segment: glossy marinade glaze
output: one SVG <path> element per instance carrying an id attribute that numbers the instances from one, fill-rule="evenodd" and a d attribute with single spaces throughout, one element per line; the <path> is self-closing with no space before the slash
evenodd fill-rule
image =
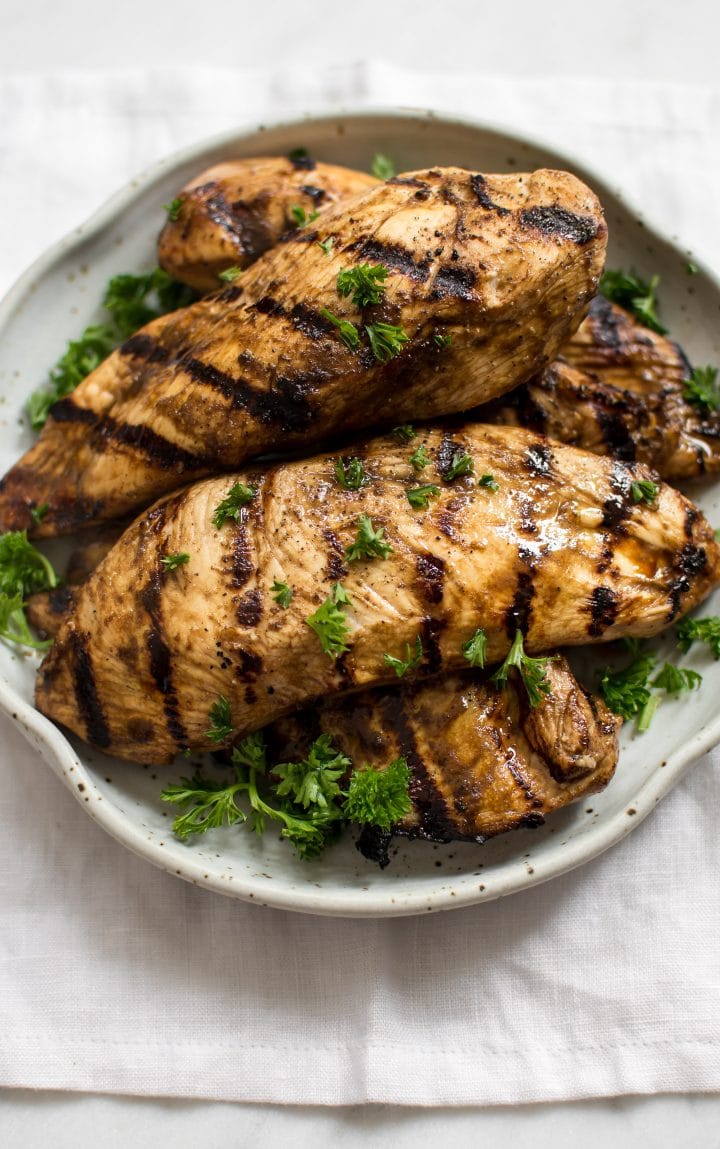
<path id="1" fill-rule="evenodd" d="M 208 748 L 209 705 L 220 695 L 229 698 L 235 730 L 242 735 L 319 696 L 397 681 L 383 655 L 404 658 L 420 639 L 422 656 L 415 674 L 432 675 L 466 666 L 461 647 L 478 627 L 487 631 L 489 663 L 503 659 L 517 630 L 524 632 L 529 652 L 631 636 L 654 636 L 705 597 L 720 578 L 720 550 L 703 515 L 678 492 L 661 483 L 651 504 L 634 501 L 632 482 L 652 480 L 653 473 L 639 464 L 625 464 L 562 446 L 522 429 L 463 424 L 426 430 L 408 446 L 384 438 L 355 447 L 369 479 L 358 491 L 339 488 L 334 457 L 326 456 L 204 481 L 161 502 L 136 521 L 77 593 L 76 603 L 40 670 L 36 699 L 40 710 L 109 752 L 135 761 L 166 762 L 184 747 Z M 347 653 L 328 657 L 307 621 L 340 581 L 346 592 Z M 347 561 L 362 515 L 368 515 L 393 549 L 386 559 Z M 214 528 L 213 512 L 238 477 L 257 492 L 235 521 Z M 471 454 L 476 473 L 445 482 L 458 451 Z M 406 494 L 421 483 L 438 487 L 426 510 L 412 507 Z M 275 579 L 293 588 L 292 603 L 284 610 L 271 595 Z M 409 456 L 422 443 L 432 460 L 418 479 Z M 173 572 L 164 570 L 162 556 L 186 551 L 191 561 Z M 477 485 L 481 474 L 493 474 L 497 491 Z"/>
<path id="2" fill-rule="evenodd" d="M 0 525 L 46 536 L 121 516 L 193 478 L 238 466 L 261 453 L 312 448 L 330 436 L 468 409 L 528 380 L 553 358 L 580 321 L 595 292 L 604 261 L 606 229 L 598 199 L 576 177 L 560 172 L 491 176 L 453 168 L 432 169 L 392 180 L 324 212 L 316 227 L 305 227 L 260 258 L 236 284 L 180 312 L 159 318 L 135 335 L 54 408 L 37 442 L 0 483 Z M 389 273 L 382 302 L 361 311 L 337 293 L 338 271 L 363 263 L 384 264 Z M 408 339 L 394 358 L 378 362 L 365 335 L 365 325 L 381 322 L 402 328 Z M 360 347 L 351 351 L 324 310 L 358 327 Z M 32 521 L 31 508 L 49 504 L 39 528 Z M 318 243 L 333 238 L 329 255 Z"/>

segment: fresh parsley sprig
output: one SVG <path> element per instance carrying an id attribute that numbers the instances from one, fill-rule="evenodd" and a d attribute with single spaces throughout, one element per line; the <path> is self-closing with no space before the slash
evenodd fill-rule
<path id="1" fill-rule="evenodd" d="M 239 481 L 231 487 L 226 496 L 215 508 L 212 518 L 213 525 L 218 529 L 222 527 L 227 520 L 232 519 L 238 522 L 243 507 L 253 499 L 256 493 L 256 489 Z"/>
<path id="2" fill-rule="evenodd" d="M 360 346 L 360 337 L 357 327 L 349 321 L 341 319 L 333 314 L 329 309 L 324 308 L 320 310 L 320 314 L 337 328 L 340 337 L 347 347 L 352 351 L 357 351 Z"/>
<path id="3" fill-rule="evenodd" d="M 714 410 L 720 410 L 720 389 L 717 382 L 718 368 L 710 366 L 693 368 L 690 379 L 683 382 L 683 396 L 692 404 L 705 411 Z"/>
<path id="4" fill-rule="evenodd" d="M 600 692 L 608 708 L 625 719 L 637 717 L 639 727 L 646 729 L 654 709 L 651 705 L 650 677 L 656 666 L 656 657 L 651 651 L 638 653 L 627 667 L 617 670 L 607 666 L 600 674 Z"/>
<path id="5" fill-rule="evenodd" d="M 117 345 L 117 336 L 107 325 L 92 325 L 87 327 L 79 339 L 69 341 L 65 352 L 50 371 L 50 389 L 42 388 L 32 392 L 26 405 L 31 426 L 37 432 L 44 426 L 51 408 L 60 399 L 71 393 L 85 377 L 98 367 Z"/>
<path id="6" fill-rule="evenodd" d="M 384 654 L 383 659 L 386 665 L 393 668 L 396 674 L 399 678 L 404 676 L 409 670 L 416 669 L 421 663 L 423 656 L 423 648 L 420 634 L 415 639 L 414 647 L 411 647 L 410 643 L 406 643 L 406 658 L 404 659 L 393 656 L 387 653 Z"/>
<path id="7" fill-rule="evenodd" d="M 472 475 L 474 471 L 474 461 L 471 455 L 460 448 L 455 451 L 449 464 L 442 474 L 443 480 L 447 483 L 452 482 L 455 478 L 459 477 Z"/>
<path id="8" fill-rule="evenodd" d="M 168 220 L 174 223 L 179 221 L 183 205 L 183 199 L 179 197 L 175 197 L 170 203 L 162 205 L 167 214 Z"/>
<path id="9" fill-rule="evenodd" d="M 382 526 L 376 530 L 373 526 L 371 518 L 363 513 L 359 518 L 355 542 L 346 549 L 346 557 L 348 562 L 353 562 L 362 559 L 378 558 L 385 559 L 394 551 L 392 545 L 384 540 L 385 531 Z"/>
<path id="10" fill-rule="evenodd" d="M 660 334 L 666 334 L 667 330 L 661 323 L 657 314 L 657 304 L 656 291 L 660 281 L 659 276 L 653 276 L 649 283 L 634 274 L 629 274 L 619 270 L 606 270 L 600 279 L 599 289 L 602 295 L 634 314 L 644 326 Z"/>
<path id="11" fill-rule="evenodd" d="M 293 221 L 298 228 L 303 228 L 319 217 L 319 211 L 313 209 L 309 214 L 301 204 L 295 204 L 290 206 L 290 214 Z"/>
<path id="12" fill-rule="evenodd" d="M 222 282 L 232 283 L 242 275 L 243 269 L 237 266 L 231 266 L 219 272 L 218 277 Z"/>
<path id="13" fill-rule="evenodd" d="M 344 457 L 340 457 L 335 464 L 334 470 L 337 481 L 340 487 L 345 490 L 359 490 L 367 482 L 367 478 L 362 461 L 355 456 L 345 461 Z"/>
<path id="14" fill-rule="evenodd" d="M 233 732 L 233 727 L 230 703 L 225 696 L 220 695 L 212 705 L 209 712 L 210 722 L 210 727 L 205 733 L 207 738 L 214 743 L 218 744 L 230 738 Z"/>
<path id="15" fill-rule="evenodd" d="M 487 642 L 487 636 L 485 631 L 481 629 L 477 629 L 471 638 L 462 645 L 462 654 L 471 666 L 482 669 L 485 665 L 485 661 Z"/>
<path id="16" fill-rule="evenodd" d="M 161 557 L 161 563 L 165 570 L 169 572 L 173 571 L 186 564 L 190 561 L 190 554 L 186 552 L 176 552 Z"/>
<path id="17" fill-rule="evenodd" d="M 44 641 L 36 639 L 31 632 L 24 609 L 27 597 L 32 594 L 51 589 L 58 585 L 58 578 L 49 560 L 27 540 L 27 531 L 13 531 L 0 535 L 0 637 L 37 650 L 47 650 L 52 640 Z"/>
<path id="18" fill-rule="evenodd" d="M 340 582 L 334 584 L 333 591 L 315 612 L 306 619 L 306 623 L 316 634 L 320 641 L 323 652 L 335 659 L 341 654 L 347 652 L 350 648 L 347 642 L 350 630 L 346 617 L 341 608 L 350 604 L 350 599 Z"/>
<path id="19" fill-rule="evenodd" d="M 658 494 L 658 486 L 652 480 L 639 480 L 631 482 L 631 493 L 634 504 L 644 503 L 651 504 L 656 501 Z"/>
<path id="20" fill-rule="evenodd" d="M 285 582 L 275 579 L 271 588 L 271 594 L 274 599 L 282 609 L 288 609 L 295 593 L 290 586 Z"/>
<path id="21" fill-rule="evenodd" d="M 386 362 L 402 352 L 403 345 L 409 341 L 409 337 L 405 332 L 402 327 L 380 322 L 364 326 L 368 336 L 374 356 L 380 362 Z"/>
<path id="22" fill-rule="evenodd" d="M 354 771 L 351 777 L 344 806 L 344 817 L 351 822 L 376 826 L 386 831 L 411 812 L 412 806 L 409 794 L 410 772 L 406 757 L 399 757 L 382 770 L 367 768 Z"/>
<path id="23" fill-rule="evenodd" d="M 403 444 L 411 442 L 413 439 L 417 437 L 417 433 L 411 424 L 397 425 L 392 431 L 391 434 L 399 443 Z"/>
<path id="24" fill-rule="evenodd" d="M 484 473 L 478 480 L 478 487 L 490 490 L 494 492 L 499 489 L 499 485 L 492 474 Z"/>
<path id="25" fill-rule="evenodd" d="M 720 616 L 709 616 L 704 618 L 685 618 L 678 625 L 676 631 L 679 647 L 684 652 L 688 652 L 695 641 L 704 642 L 710 649 L 715 660 L 720 660 Z"/>
<path id="26" fill-rule="evenodd" d="M 551 685 L 547 677 L 547 667 L 553 657 L 536 658 L 525 654 L 524 641 L 522 632 L 518 629 L 510 649 L 504 661 L 491 677 L 491 681 L 503 688 L 508 680 L 510 669 L 516 668 L 526 689 L 531 708 L 535 708 L 542 701 L 542 697 L 551 692 Z"/>
<path id="27" fill-rule="evenodd" d="M 432 457 L 423 445 L 417 447 L 410 457 L 410 463 L 415 471 L 420 472 L 428 466 L 432 461 Z"/>
<path id="28" fill-rule="evenodd" d="M 376 153 L 373 158 L 371 168 L 372 173 L 377 179 L 385 181 L 391 178 L 395 175 L 395 167 L 393 162 L 388 156 L 381 153 Z"/>
<path id="29" fill-rule="evenodd" d="M 317 244 L 323 251 L 326 256 L 330 256 L 335 243 L 335 237 L 331 236 L 322 241 L 318 240 Z"/>
<path id="30" fill-rule="evenodd" d="M 351 759 L 333 747 L 330 734 L 322 734 L 313 743 L 306 758 L 300 762 L 279 764 L 273 767 L 273 774 L 281 779 L 275 788 L 278 795 L 288 797 L 306 810 L 315 804 L 327 808 L 341 793 L 339 782 L 352 764 Z"/>
<path id="31" fill-rule="evenodd" d="M 438 498 L 440 494 L 440 488 L 433 484 L 426 484 L 406 490 L 406 496 L 411 506 L 415 509 L 421 508 L 428 509 L 430 499 Z"/>
<path id="32" fill-rule="evenodd" d="M 359 308 L 377 305 L 381 300 L 385 291 L 385 281 L 389 271 L 383 264 L 373 265 L 364 263 L 351 268 L 343 269 L 337 275 L 337 292 L 342 297 L 351 296 L 353 304 Z"/>

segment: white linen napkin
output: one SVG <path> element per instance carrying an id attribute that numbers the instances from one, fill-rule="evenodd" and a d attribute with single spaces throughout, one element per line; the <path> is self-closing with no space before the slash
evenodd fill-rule
<path id="1" fill-rule="evenodd" d="M 560 879 L 499 902 L 432 917 L 381 921 L 345 921 L 288 914 L 238 903 L 184 884 L 131 855 L 93 823 L 7 719 L 0 716 L 0 890 L 0 1085 L 334 1105 L 370 1101 L 428 1105 L 499 1104 L 660 1091 L 708 1091 L 720 1088 L 720 927 L 719 754 L 704 757 L 636 832 L 601 858 Z M 646 207 L 649 218 L 720 267 L 717 217 L 719 92 L 706 89 L 554 80 L 525 82 L 471 76 L 420 76 L 378 64 L 317 74 L 217 72 L 29 77 L 0 80 L 0 180 L 5 204 L 0 225 L 0 290 L 5 290 L 28 262 L 143 166 L 175 148 L 243 123 L 342 106 L 413 104 L 464 113 L 537 134 L 587 160 Z"/>

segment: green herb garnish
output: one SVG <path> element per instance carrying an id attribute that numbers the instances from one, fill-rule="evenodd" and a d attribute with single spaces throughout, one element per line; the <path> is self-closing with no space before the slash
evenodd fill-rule
<path id="1" fill-rule="evenodd" d="M 377 826 L 381 829 L 388 830 L 412 811 L 412 805 L 409 794 L 410 772 L 406 758 L 400 757 L 381 771 L 368 767 L 352 772 L 344 807 L 344 816 L 348 821 Z"/>
<path id="2" fill-rule="evenodd" d="M 50 372 L 51 389 L 39 389 L 31 394 L 27 403 L 27 408 L 31 425 L 34 430 L 39 430 L 44 426 L 51 408 L 60 399 L 71 393 L 85 377 L 98 367 L 117 345 L 117 339 L 114 333 L 108 326 L 94 325 L 86 328 L 79 340 L 69 341 L 65 352 Z"/>
<path id="3" fill-rule="evenodd" d="M 293 221 L 299 228 L 303 228 L 319 217 L 319 211 L 313 209 L 309 214 L 302 205 L 295 204 L 290 207 L 290 213 Z"/>
<path id="4" fill-rule="evenodd" d="M 38 527 L 49 510 L 49 503 L 46 502 L 33 507 L 30 511 L 31 518 Z"/>
<path id="5" fill-rule="evenodd" d="M 408 643 L 406 643 L 406 659 L 401 659 L 386 653 L 383 657 L 385 664 L 394 669 L 397 676 L 402 678 L 409 670 L 417 668 L 421 663 L 423 656 L 423 651 L 422 642 L 419 635 L 415 638 L 414 648 Z"/>
<path id="6" fill-rule="evenodd" d="M 337 293 L 342 297 L 352 296 L 352 303 L 359 308 L 376 305 L 381 301 L 385 291 L 384 283 L 388 274 L 388 269 L 382 265 L 372 265 L 366 263 L 350 268 L 341 270 L 337 277 Z"/>
<path id="7" fill-rule="evenodd" d="M 658 488 L 656 484 L 649 480 L 640 480 L 631 482 L 631 492 L 634 504 L 642 502 L 649 504 L 653 503 L 657 498 L 658 492 Z"/>
<path id="8" fill-rule="evenodd" d="M 478 487 L 496 491 L 499 489 L 499 485 L 495 480 L 493 475 L 486 473 L 481 476 L 478 480 Z"/>
<path id="9" fill-rule="evenodd" d="M 431 498 L 437 498 L 440 494 L 440 488 L 433 484 L 426 484 L 405 491 L 407 498 L 413 508 L 416 509 L 420 508 L 427 509 Z"/>
<path id="10" fill-rule="evenodd" d="M 0 535 L 0 637 L 37 650 L 47 650 L 51 644 L 51 640 L 42 641 L 35 638 L 30 629 L 24 610 L 26 600 L 29 595 L 50 589 L 58 585 L 58 578 L 49 560 L 28 541 L 27 531 L 14 531 Z"/>
<path id="11" fill-rule="evenodd" d="M 377 179 L 385 181 L 391 178 L 395 175 L 395 169 L 392 159 L 381 153 L 376 153 L 372 161 L 371 169 L 372 173 Z"/>
<path id="12" fill-rule="evenodd" d="M 317 241 L 318 246 L 322 249 L 326 256 L 330 256 L 335 242 L 335 237 L 331 236 L 322 241 Z"/>
<path id="13" fill-rule="evenodd" d="M 334 658 L 350 649 L 347 641 L 350 631 L 346 617 L 340 607 L 349 604 L 350 600 L 341 584 L 336 583 L 331 594 L 312 615 L 307 618 L 306 622 L 317 635 L 320 641 L 323 652 Z"/>
<path id="14" fill-rule="evenodd" d="M 395 326 L 380 322 L 364 326 L 369 338 L 374 356 L 379 362 L 386 362 L 400 353 L 403 345 L 409 341 L 409 337 L 400 326 Z"/>
<path id="15" fill-rule="evenodd" d="M 161 557 L 161 562 L 166 571 L 173 571 L 182 565 L 187 564 L 190 560 L 190 554 L 185 552 L 176 552 Z"/>
<path id="16" fill-rule="evenodd" d="M 360 345 L 360 339 L 357 327 L 350 322 L 339 318 L 332 313 L 327 309 L 321 309 L 320 314 L 323 316 L 337 328 L 341 339 L 351 351 L 356 351 Z"/>
<path id="17" fill-rule="evenodd" d="M 457 449 L 454 453 L 449 465 L 442 475 L 444 481 L 448 483 L 452 482 L 455 478 L 472 474 L 474 470 L 474 460 L 468 453 L 461 449 Z"/>
<path id="18" fill-rule="evenodd" d="M 504 661 L 491 677 L 491 681 L 502 687 L 506 685 L 511 667 L 517 669 L 525 687 L 531 707 L 535 707 L 541 702 L 543 695 L 551 694 L 551 686 L 547 676 L 548 663 L 554 659 L 550 657 L 540 658 L 529 657 L 524 650 L 524 641 L 522 632 L 518 629 L 511 647 Z"/>
<path id="19" fill-rule="evenodd" d="M 401 444 L 408 443 L 418 435 L 411 424 L 405 424 L 394 427 L 391 433 L 394 438 Z"/>
<path id="20" fill-rule="evenodd" d="M 690 379 L 683 382 L 683 397 L 695 406 L 708 410 L 712 409 L 716 410 L 720 409 L 720 389 L 717 384 L 718 369 L 710 366 L 699 368 L 693 368 Z"/>
<path id="21" fill-rule="evenodd" d="M 322 734 L 312 745 L 306 759 L 300 762 L 277 764 L 272 771 L 281 781 L 275 787 L 277 795 L 288 797 L 306 810 L 315 804 L 325 808 L 341 794 L 340 781 L 351 765 L 351 759 L 334 748 L 329 734 Z"/>
<path id="22" fill-rule="evenodd" d="M 484 630 L 478 629 L 470 639 L 462 645 L 462 654 L 472 667 L 480 668 L 484 668 L 487 643 L 487 636 Z"/>
<path id="23" fill-rule="evenodd" d="M 341 456 L 337 461 L 334 468 L 337 481 L 340 487 L 346 490 L 359 490 L 367 480 L 366 474 L 361 460 L 356 457 L 351 458 L 346 462 Z"/>
<path id="24" fill-rule="evenodd" d="M 233 282 L 242 275 L 243 268 L 236 266 L 231 266 L 218 273 L 218 278 L 224 282 L 232 283 Z"/>
<path id="25" fill-rule="evenodd" d="M 702 619 L 692 618 L 685 618 L 678 625 L 676 631 L 679 647 L 683 652 L 687 652 L 696 640 L 707 644 L 716 660 L 720 659 L 720 616 L 710 616 Z"/>
<path id="26" fill-rule="evenodd" d="M 164 204 L 163 207 L 167 214 L 169 221 L 174 223 L 179 220 L 183 205 L 183 200 L 177 196 L 168 204 Z"/>
<path id="27" fill-rule="evenodd" d="M 447 334 L 435 333 L 433 336 L 434 343 L 440 348 L 445 349 L 450 347 L 452 343 L 452 334 Z"/>
<path id="28" fill-rule="evenodd" d="M 356 539 L 354 543 L 346 549 L 346 557 L 348 562 L 364 559 L 380 558 L 385 559 L 393 552 L 393 547 L 388 543 L 384 541 L 385 528 L 374 529 L 371 518 L 363 513 L 359 518 Z"/>
<path id="29" fill-rule="evenodd" d="M 274 580 L 271 588 L 271 592 L 274 599 L 283 609 L 288 609 L 294 595 L 292 588 L 286 582 Z"/>
<path id="30" fill-rule="evenodd" d="M 680 668 L 666 661 L 661 670 L 652 682 L 652 686 L 665 691 L 670 694 L 677 694 L 698 688 L 702 681 L 702 676 L 697 672 L 690 669 Z"/>
<path id="31" fill-rule="evenodd" d="M 214 743 L 220 743 L 232 736 L 233 728 L 230 704 L 227 698 L 221 695 L 212 705 L 209 712 L 210 722 L 210 727 L 205 733 L 206 737 Z"/>
<path id="32" fill-rule="evenodd" d="M 212 519 L 213 525 L 219 530 L 228 519 L 239 520 L 242 508 L 253 499 L 256 493 L 255 489 L 238 481 L 232 486 L 227 495 L 215 508 Z"/>
<path id="33" fill-rule="evenodd" d="M 600 675 L 600 691 L 607 706 L 615 713 L 626 719 L 638 716 L 645 730 L 653 713 L 647 710 L 651 700 L 650 677 L 656 665 L 656 656 L 651 652 L 639 653 L 625 669 L 617 670 L 607 667 Z"/>
<path id="34" fill-rule="evenodd" d="M 432 462 L 432 458 L 423 445 L 420 445 L 413 453 L 410 457 L 410 462 L 415 471 L 420 472 L 428 466 Z"/>
<path id="35" fill-rule="evenodd" d="M 643 325 L 660 334 L 666 334 L 667 330 L 661 323 L 657 315 L 657 301 L 655 293 L 660 280 L 658 276 L 654 276 L 648 283 L 637 276 L 617 270 L 606 270 L 600 279 L 599 289 L 602 295 L 634 314 Z"/>

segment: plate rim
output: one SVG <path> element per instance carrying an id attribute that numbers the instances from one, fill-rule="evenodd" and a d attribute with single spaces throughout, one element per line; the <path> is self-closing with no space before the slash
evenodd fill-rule
<path id="1" fill-rule="evenodd" d="M 720 713 L 713 721 L 703 724 L 683 746 L 645 779 L 633 800 L 634 816 L 621 809 L 563 846 L 548 859 L 533 859 L 533 872 L 507 876 L 490 884 L 480 882 L 453 890 L 453 878 L 445 878 L 436 893 L 402 892 L 399 888 L 370 891 L 355 888 L 338 893 L 308 887 L 300 892 L 260 888 L 252 879 L 218 874 L 189 852 L 181 870 L 161 842 L 148 837 L 99 793 L 86 767 L 63 732 L 0 678 L 0 706 L 94 820 L 121 845 L 162 870 L 206 889 L 258 905 L 319 915 L 364 918 L 407 916 L 467 907 L 531 888 L 589 862 L 622 840 L 648 816 L 662 798 L 679 782 L 694 761 L 720 742 Z M 623 192 L 614 188 L 593 168 L 535 134 L 518 133 L 504 124 L 420 108 L 374 106 L 303 113 L 299 116 L 255 124 L 248 123 L 176 150 L 149 165 L 105 200 L 87 219 L 43 251 L 19 277 L 0 301 L 0 333 L 36 282 L 64 258 L 114 224 L 131 203 L 176 168 L 201 160 L 209 152 L 231 148 L 249 137 L 316 124 L 336 125 L 340 121 L 387 118 L 397 120 L 431 121 L 438 126 L 459 127 L 503 138 L 516 146 L 537 149 L 590 184 L 600 198 L 609 197 L 639 220 L 649 240 L 673 255 L 689 256 L 720 297 L 720 279 L 703 260 L 666 237 Z"/>

